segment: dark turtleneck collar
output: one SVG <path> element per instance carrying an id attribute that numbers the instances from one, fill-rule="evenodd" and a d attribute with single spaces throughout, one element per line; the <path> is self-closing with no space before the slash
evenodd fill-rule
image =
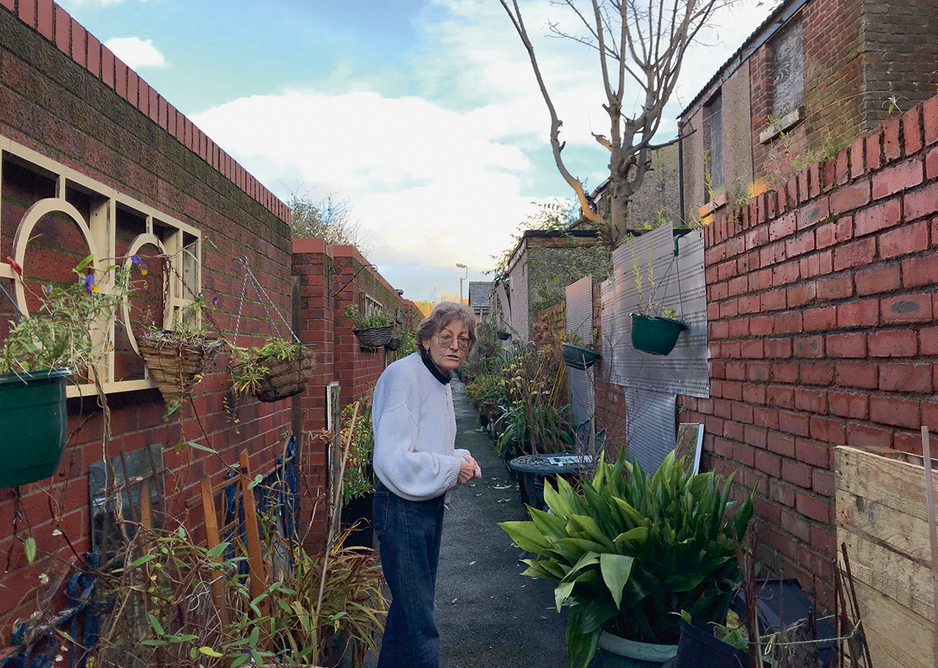
<path id="1" fill-rule="evenodd" d="M 450 381 L 450 376 L 442 374 L 432 361 L 429 355 L 421 352 L 420 357 L 423 363 L 433 376 L 437 380 L 442 384 L 447 385 Z"/>

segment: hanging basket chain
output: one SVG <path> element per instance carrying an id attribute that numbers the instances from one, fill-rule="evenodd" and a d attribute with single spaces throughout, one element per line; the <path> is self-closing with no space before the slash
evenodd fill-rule
<path id="1" fill-rule="evenodd" d="M 245 270 L 245 277 L 242 286 L 242 294 L 239 302 L 237 324 L 236 322 L 235 343 L 236 345 L 239 332 L 243 306 L 248 280 L 250 279 L 258 296 L 262 298 L 261 303 L 267 315 L 267 319 L 271 326 L 271 332 L 273 335 L 274 320 L 267 305 L 268 303 L 273 304 L 273 302 L 262 286 L 250 267 L 244 255 L 237 259 L 241 262 Z M 283 316 L 282 312 L 274 305 L 274 309 L 278 316 L 292 336 L 297 345 L 302 345 L 302 343 L 293 329 Z"/>

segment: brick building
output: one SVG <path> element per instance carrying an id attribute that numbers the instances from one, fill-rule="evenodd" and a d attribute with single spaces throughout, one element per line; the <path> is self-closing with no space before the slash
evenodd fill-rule
<path id="1" fill-rule="evenodd" d="M 682 170 L 682 208 L 688 221 L 709 217 L 723 208 L 743 207 L 753 194 L 783 187 L 791 175 L 817 161 L 827 159 L 892 116 L 897 116 L 935 93 L 938 47 L 933 38 L 938 30 L 938 2 L 934 0 L 789 0 L 783 1 L 701 90 L 679 117 Z"/>

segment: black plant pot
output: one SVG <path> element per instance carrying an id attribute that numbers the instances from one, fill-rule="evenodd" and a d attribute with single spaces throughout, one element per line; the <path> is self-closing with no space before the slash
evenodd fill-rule
<path id="1" fill-rule="evenodd" d="M 341 513 L 341 524 L 343 529 L 358 523 L 349 535 L 344 544 L 346 546 L 352 546 L 373 547 L 373 530 L 372 523 L 374 492 L 369 492 L 361 496 L 354 498 L 343 506 Z"/>
<path id="2" fill-rule="evenodd" d="M 746 668 L 750 665 L 748 654 L 714 637 L 709 629 L 682 623 L 678 649 L 676 657 L 665 664 L 665 668 L 695 668 L 699 667 L 716 668 Z"/>

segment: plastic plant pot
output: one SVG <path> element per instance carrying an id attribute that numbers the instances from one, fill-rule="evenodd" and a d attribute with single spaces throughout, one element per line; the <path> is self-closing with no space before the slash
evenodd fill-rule
<path id="1" fill-rule="evenodd" d="M 12 373 L 0 375 L 0 443 L 0 487 L 11 487 L 44 479 L 55 475 L 62 457 L 67 437 L 66 380 L 72 373 L 66 369 L 51 369 L 26 373 Z"/>
<path id="2" fill-rule="evenodd" d="M 590 367 L 600 358 L 599 354 L 589 349 L 569 343 L 562 343 L 562 356 L 565 364 L 572 368 L 584 370 Z"/>
<path id="3" fill-rule="evenodd" d="M 681 321 L 675 320 L 658 316 L 650 317 L 635 313 L 630 314 L 631 322 L 631 338 L 634 349 L 656 355 L 668 355 L 673 349 L 681 332 L 688 327 Z"/>

